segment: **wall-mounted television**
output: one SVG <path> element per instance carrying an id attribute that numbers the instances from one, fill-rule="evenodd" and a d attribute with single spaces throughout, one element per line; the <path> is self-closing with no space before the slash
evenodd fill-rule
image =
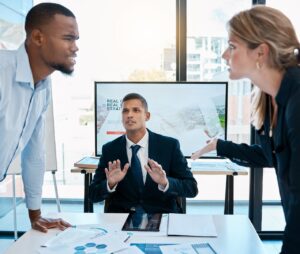
<path id="1" fill-rule="evenodd" d="M 184 156 L 188 157 L 202 146 L 206 145 L 206 141 L 213 137 L 219 137 L 226 140 L 227 134 L 227 98 L 228 82 L 101 82 L 95 81 L 95 154 L 101 157 L 102 146 L 106 143 L 116 138 L 125 133 L 122 123 L 121 104 L 122 98 L 129 93 L 139 93 L 148 101 L 148 109 L 151 114 L 150 120 L 147 122 L 147 126 L 151 131 L 178 139 Z M 212 152 L 204 156 L 211 158 L 217 158 L 216 152 Z"/>

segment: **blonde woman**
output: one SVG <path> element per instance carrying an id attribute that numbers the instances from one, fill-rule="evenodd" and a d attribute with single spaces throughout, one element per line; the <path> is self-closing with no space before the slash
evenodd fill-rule
<path id="1" fill-rule="evenodd" d="M 300 54 L 300 46 L 293 26 L 289 19 L 281 12 L 272 8 L 258 5 L 248 10 L 240 12 L 231 18 L 228 23 L 229 45 L 222 56 L 226 61 L 229 67 L 229 75 L 231 79 L 249 78 L 254 85 L 252 101 L 252 123 L 255 128 L 259 138 L 259 144 L 250 146 L 246 144 L 236 144 L 232 142 L 218 139 L 211 139 L 207 145 L 193 154 L 191 158 L 195 159 L 206 153 L 216 149 L 218 155 L 226 157 L 241 165 L 255 167 L 274 167 L 276 170 L 278 182 L 286 223 L 281 254 L 290 254 L 299 253 L 300 227 L 300 70 L 299 66 Z"/>

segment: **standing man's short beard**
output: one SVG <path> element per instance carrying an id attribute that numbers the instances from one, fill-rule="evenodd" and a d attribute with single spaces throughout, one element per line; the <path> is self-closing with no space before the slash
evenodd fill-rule
<path id="1" fill-rule="evenodd" d="M 59 64 L 52 64 L 51 67 L 56 70 L 68 75 L 71 75 L 73 73 L 74 69 L 67 68 L 65 65 Z"/>

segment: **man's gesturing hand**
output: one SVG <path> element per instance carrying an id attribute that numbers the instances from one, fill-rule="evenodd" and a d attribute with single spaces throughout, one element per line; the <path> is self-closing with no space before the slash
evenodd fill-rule
<path id="1" fill-rule="evenodd" d="M 159 164 L 155 161 L 151 159 L 149 159 L 148 162 L 149 166 L 147 165 L 145 165 L 145 168 L 151 177 L 153 181 L 160 185 L 164 188 L 167 186 L 168 180 L 165 172 L 162 168 L 160 164 Z"/>
<path id="2" fill-rule="evenodd" d="M 111 189 L 124 178 L 127 173 L 129 167 L 129 163 L 126 163 L 122 171 L 121 169 L 121 165 L 120 160 L 115 160 L 117 161 L 109 162 L 108 164 L 108 168 L 105 168 L 106 177 L 107 179 L 109 188 Z"/>

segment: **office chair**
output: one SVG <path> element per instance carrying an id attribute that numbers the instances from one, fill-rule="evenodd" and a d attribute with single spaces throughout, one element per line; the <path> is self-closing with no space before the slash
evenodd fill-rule
<path id="1" fill-rule="evenodd" d="M 176 197 L 176 202 L 180 209 L 181 210 L 180 213 L 185 214 L 186 214 L 186 198 L 184 197 Z"/>
<path id="2" fill-rule="evenodd" d="M 109 211 L 108 210 L 111 202 L 111 198 L 109 197 L 105 199 L 104 204 L 104 213 L 109 213 Z"/>

